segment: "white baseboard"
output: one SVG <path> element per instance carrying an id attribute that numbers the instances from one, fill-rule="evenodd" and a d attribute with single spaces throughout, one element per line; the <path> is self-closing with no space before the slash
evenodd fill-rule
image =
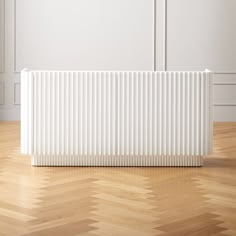
<path id="1" fill-rule="evenodd" d="M 213 120 L 216 122 L 236 122 L 236 106 L 226 106 L 220 105 L 222 106 L 214 106 L 213 113 Z"/>
<path id="2" fill-rule="evenodd" d="M 20 121 L 20 109 L 8 108 L 0 108 L 0 121 Z"/>

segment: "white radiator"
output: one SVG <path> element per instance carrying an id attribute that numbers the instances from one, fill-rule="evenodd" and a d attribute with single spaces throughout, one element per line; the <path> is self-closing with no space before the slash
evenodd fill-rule
<path id="1" fill-rule="evenodd" d="M 202 156 L 207 155 L 212 150 L 212 73 L 208 71 L 202 72 L 97 72 L 67 71 L 31 71 L 23 70 L 21 76 L 22 98 L 21 115 L 21 152 L 32 156 L 32 165 L 42 166 L 46 165 L 53 166 L 202 166 Z"/>

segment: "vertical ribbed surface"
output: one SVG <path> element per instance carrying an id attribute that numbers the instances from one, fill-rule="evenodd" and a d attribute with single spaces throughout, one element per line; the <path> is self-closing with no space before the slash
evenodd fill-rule
<path id="1" fill-rule="evenodd" d="M 41 161 L 35 165 L 128 165 L 144 166 L 161 165 L 192 166 L 201 164 L 199 157 L 207 154 L 211 151 L 212 141 L 212 120 L 211 116 L 212 96 L 212 77 L 210 72 L 89 72 L 67 71 L 22 71 L 22 152 L 33 155 L 36 163 L 37 156 Z M 87 157 L 88 162 L 82 161 Z"/>

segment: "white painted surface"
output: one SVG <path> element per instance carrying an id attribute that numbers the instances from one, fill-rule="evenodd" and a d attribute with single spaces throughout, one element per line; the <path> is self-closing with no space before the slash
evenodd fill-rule
<path id="1" fill-rule="evenodd" d="M 4 36 L 5 34 L 4 35 L 5 27 L 5 21 L 4 0 L 0 0 L 0 73 L 4 72 L 5 68 L 3 67 L 5 66 L 4 63 L 5 59 L 4 61 L 5 53 L 5 44 L 4 46 L 5 40 Z"/>
<path id="2" fill-rule="evenodd" d="M 220 74 L 215 73 L 214 76 L 214 84 L 224 85 L 225 84 L 236 85 L 236 72 L 232 72 L 234 73 L 218 73 Z"/>
<path id="3" fill-rule="evenodd" d="M 110 155 L 110 165 L 145 166 L 161 165 L 176 166 L 200 166 L 200 157 L 209 154 L 212 148 L 212 74 L 207 72 L 95 72 L 61 71 L 22 71 L 22 84 L 21 135 L 21 152 L 34 156 L 33 165 L 76 165 L 80 164 L 91 165 L 107 165 L 107 159 Z M 92 157 L 86 160 L 85 156 Z M 142 156 L 147 158 L 136 158 Z"/>
<path id="4" fill-rule="evenodd" d="M 187 70 L 195 69 L 200 70 L 207 68 L 218 71 L 229 72 L 235 72 L 230 74 L 225 73 L 214 75 L 214 82 L 219 84 L 214 86 L 214 91 L 217 104 L 225 102 L 234 91 L 236 80 L 236 56 L 235 57 L 236 48 L 235 44 L 236 20 L 235 10 L 236 4 L 236 0 L 209 0 L 205 1 L 201 0 L 197 1 L 191 0 L 168 0 L 167 17 L 168 22 L 167 33 L 167 69 L 172 70 L 178 70 L 182 69 Z M 19 29 L 32 29 L 38 35 L 38 39 L 34 38 L 34 43 L 40 47 L 44 44 L 45 37 L 39 36 L 40 31 L 45 33 L 51 26 L 46 24 L 46 29 L 35 27 L 36 17 L 39 14 L 46 14 L 48 10 L 47 6 L 45 12 L 37 12 L 30 17 L 29 9 L 33 10 L 32 2 L 36 6 L 43 4 L 46 0 L 39 1 L 33 0 L 16 0 L 17 5 L 17 9 L 14 10 L 14 0 L 0 0 L 0 81 L 4 83 L 4 93 L 0 94 L 1 99 L 5 103 L 0 105 L 0 119 L 15 120 L 20 119 L 19 114 L 20 108 L 18 99 L 20 91 L 20 78 L 19 73 L 14 73 L 15 67 L 20 67 L 25 63 L 19 50 L 19 43 L 26 47 L 22 41 Z M 141 63 L 141 58 L 128 55 L 120 65 L 124 65 L 125 61 L 137 67 L 140 62 L 140 69 L 149 66 L 154 69 L 152 54 L 149 49 L 156 47 L 156 69 L 161 71 L 164 67 L 165 57 L 164 37 L 165 29 L 164 21 L 165 15 L 165 0 L 156 0 L 156 45 L 154 45 L 154 40 L 148 45 L 141 46 L 145 52 L 143 53 L 145 61 Z M 236 106 L 224 106 L 214 106 L 214 119 L 217 121 L 236 121 Z M 137 32 L 131 29 L 132 35 L 137 35 L 146 25 L 153 14 L 147 15 L 151 11 L 149 6 L 154 3 L 150 0 L 145 1 L 144 13 L 140 14 L 136 22 Z M 47 67 L 52 66 L 49 57 L 44 57 L 42 62 L 38 60 L 33 52 L 32 55 L 27 55 L 28 60 L 30 56 L 32 56 L 30 64 L 35 66 L 38 63 Z M 64 27 L 67 22 L 75 16 L 69 16 L 69 19 L 63 23 L 63 19 L 67 19 L 69 14 L 65 11 L 59 21 L 61 25 L 54 26 L 58 30 Z M 46 4 L 50 8 L 53 4 L 58 8 L 69 1 L 64 1 L 48 0 Z M 111 0 L 114 5 L 121 4 L 118 8 L 131 4 L 132 0 L 124 1 Z M 116 60 L 110 60 L 107 65 L 107 69 L 111 68 Z M 32 35 L 26 33 L 24 39 L 29 43 L 29 39 Z M 49 45 L 54 36 L 50 31 L 50 37 L 46 44 Z M 105 12 L 106 6 L 102 3 L 98 8 Z M 129 11 L 137 17 L 137 13 L 132 6 Z M 151 33 L 150 24 L 147 30 L 147 41 Z M 22 25 L 25 21 L 25 17 L 29 17 L 28 26 Z M 14 41 L 14 29 L 18 35 L 18 40 Z M 122 23 L 120 20 L 115 23 L 116 28 Z M 16 19 L 14 13 L 21 19 L 14 24 Z M 102 67 L 105 63 L 103 60 L 97 64 Z M 123 29 L 118 29 L 124 32 L 128 29 L 128 25 Z M 137 4 L 140 7 L 144 0 L 140 0 Z M 64 59 L 59 58 L 56 62 L 61 63 Z M 107 26 L 106 31 L 112 30 L 112 27 Z M 55 48 L 49 48 L 50 51 L 55 53 Z M 62 42 L 59 40 L 55 45 L 59 46 Z M 132 19 L 127 19 L 128 24 L 132 23 Z M 140 45 L 141 41 L 135 42 L 134 45 Z M 68 42 L 62 47 L 63 48 L 68 48 Z M 230 86 L 225 86 L 224 83 L 230 82 Z M 79 4 L 83 0 L 78 0 L 75 5 Z M 116 43 L 118 34 L 114 34 Z M 127 16 L 128 14 L 127 9 L 123 13 Z M 33 46 L 29 44 L 27 49 L 28 50 Z M 32 69 L 29 64 L 24 66 Z M 14 46 L 16 42 L 16 51 L 14 51 Z M 118 19 L 117 15 L 113 15 L 114 18 Z M 108 40 L 113 37 L 109 34 Z M 5 39 L 5 48 L 2 47 Z M 111 4 L 107 3 L 110 8 L 112 8 Z M 77 15 L 79 21 L 81 15 Z M 133 1 L 135 6 L 137 1 Z M 29 3 L 29 8 L 25 5 Z M 120 16 L 124 14 L 120 11 Z M 146 52 L 144 48 L 149 48 Z M 141 51 L 137 48 L 137 53 Z M 152 55 L 147 59 L 147 55 Z M 127 61 L 129 57 L 132 61 Z M 79 25 L 82 27 L 81 20 Z M 42 5 L 39 9 L 43 9 Z M 105 16 L 101 19 L 105 20 Z M 86 32 L 85 28 L 82 32 Z M 100 45 L 104 42 L 100 41 Z M 135 50 L 131 46 L 131 50 Z M 45 62 L 49 63 L 45 66 Z M 4 69 L 5 73 L 1 73 Z M 68 0 L 72 2 L 76 1 Z"/>
<path id="5" fill-rule="evenodd" d="M 16 72 L 26 68 L 44 70 L 149 70 L 153 70 L 154 60 L 154 9 L 153 0 L 70 0 L 65 1 L 45 0 L 16 0 Z"/>
<path id="6" fill-rule="evenodd" d="M 4 103 L 4 90 L 5 90 L 4 86 L 4 82 L 0 81 L 0 105 L 3 105 Z"/>
<path id="7" fill-rule="evenodd" d="M 223 121 L 227 122 L 236 121 L 236 96 L 235 98 L 236 90 L 236 73 L 224 73 L 220 74 L 214 74 L 214 114 L 213 119 L 216 121 Z"/>
<path id="8" fill-rule="evenodd" d="M 214 92 L 214 100 L 216 105 L 219 104 L 234 104 L 236 107 L 236 85 L 232 86 L 234 85 L 228 84 L 223 84 L 225 85 L 220 86 L 222 85 L 215 86 Z"/>
<path id="9" fill-rule="evenodd" d="M 21 96 L 20 83 L 15 83 L 14 86 L 14 94 L 15 92 L 14 97 L 14 105 L 20 105 L 21 101 Z"/>
<path id="10" fill-rule="evenodd" d="M 167 29 L 168 34 L 167 41 L 167 56 L 168 60 L 167 67 L 168 70 L 204 70 L 205 68 L 209 68 L 213 71 L 236 71 L 236 65 L 236 0 L 186 0 L 168 0 Z"/>
<path id="11" fill-rule="evenodd" d="M 235 123 L 236 117 L 236 111 L 235 106 L 225 105 L 227 106 L 221 105 L 219 106 L 214 106 L 214 112 L 213 119 L 216 121 L 226 122 L 230 122 L 234 121 Z"/>
<path id="12" fill-rule="evenodd" d="M 222 72 L 236 71 L 236 0 L 182 0 L 167 0 L 167 70 L 201 70 L 208 68 L 214 71 L 224 71 Z M 236 107 L 231 104 L 236 105 L 236 73 L 232 74 L 218 74 L 214 76 L 214 81 L 219 84 L 214 86 L 214 117 L 214 121 L 236 121 Z"/>
<path id="13" fill-rule="evenodd" d="M 4 73 L 0 73 L 0 82 L 4 83 L 4 92 L 0 94 L 0 97 L 4 97 L 3 102 L 0 106 L 0 120 L 20 120 L 20 106 L 14 104 L 15 96 L 15 88 L 14 83 L 20 83 L 20 74 L 14 73 L 14 15 L 14 0 L 0 0 L 1 5 L 0 12 L 0 20 L 4 16 L 4 21 L 5 25 L 0 24 L 0 29 L 1 33 L 0 36 L 5 42 L 5 47 L 3 52 L 4 54 L 0 53 L 0 57 L 1 63 L 5 65 Z M 19 88 L 20 90 L 20 85 Z"/>
<path id="14" fill-rule="evenodd" d="M 155 58 L 156 60 L 155 65 L 155 69 L 161 71 L 165 70 L 166 64 L 165 66 L 166 58 L 165 52 L 166 40 L 166 34 L 165 36 L 166 30 L 165 24 L 166 18 L 166 4 L 165 0 L 154 0 L 156 8 L 154 9 L 155 11 L 155 19 L 156 17 L 155 24 L 156 22 L 155 27 L 156 30 L 155 35 Z"/>

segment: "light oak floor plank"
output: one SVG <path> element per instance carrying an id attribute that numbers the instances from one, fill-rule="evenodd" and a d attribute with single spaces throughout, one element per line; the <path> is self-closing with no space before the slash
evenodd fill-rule
<path id="1" fill-rule="evenodd" d="M 204 167 L 200 168 L 130 168 L 60 167 L 32 167 L 30 163 L 30 156 L 20 155 L 20 122 L 0 122 L 0 236 L 76 236 L 80 235 L 94 236 L 98 235 L 145 236 L 159 235 L 168 236 L 213 236 L 236 235 L 236 123 L 215 123 L 214 128 L 214 151 L 212 155 L 204 158 Z"/>

